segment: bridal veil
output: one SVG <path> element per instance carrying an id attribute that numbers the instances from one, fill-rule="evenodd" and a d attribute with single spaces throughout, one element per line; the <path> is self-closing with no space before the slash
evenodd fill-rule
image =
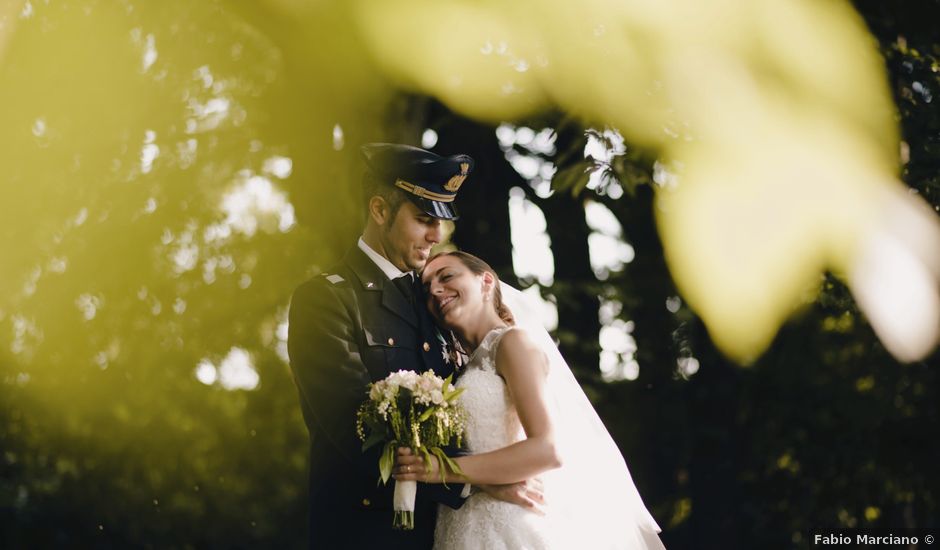
<path id="1" fill-rule="evenodd" d="M 554 514 L 559 514 L 566 519 L 562 523 L 573 532 L 565 534 L 581 547 L 595 549 L 657 550 L 665 549 L 658 536 L 660 528 L 643 503 L 622 455 L 542 323 L 542 318 L 532 300 L 520 291 L 503 283 L 501 287 L 503 302 L 512 311 L 517 327 L 524 329 L 548 357 L 550 367 L 547 384 L 556 437 L 563 464 L 562 468 L 543 474 L 547 502 Z"/>

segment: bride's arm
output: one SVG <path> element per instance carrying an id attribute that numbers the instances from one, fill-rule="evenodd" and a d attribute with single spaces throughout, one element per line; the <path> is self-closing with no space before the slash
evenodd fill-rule
<path id="1" fill-rule="evenodd" d="M 496 368 L 505 381 L 527 439 L 497 450 L 480 454 L 457 457 L 455 461 L 463 472 L 463 476 L 448 471 L 446 482 L 482 484 L 505 484 L 518 482 L 529 479 L 545 471 L 560 467 L 561 461 L 555 446 L 553 429 L 546 392 L 546 379 L 548 371 L 548 364 L 546 356 L 523 331 L 511 330 L 503 336 L 497 351 Z M 395 471 L 397 480 L 415 480 L 432 483 L 441 481 L 436 458 L 429 473 L 419 457 L 412 455 L 408 449 L 402 449 L 398 454 Z"/>

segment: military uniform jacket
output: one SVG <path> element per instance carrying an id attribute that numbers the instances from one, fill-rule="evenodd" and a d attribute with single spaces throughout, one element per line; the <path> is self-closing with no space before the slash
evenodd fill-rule
<path id="1" fill-rule="evenodd" d="M 462 503 L 458 488 L 419 484 L 415 515 L 415 531 L 392 531 L 392 481 L 386 487 L 377 483 L 380 445 L 363 454 L 355 428 L 356 410 L 367 397 L 368 384 L 399 370 L 434 371 L 444 378 L 453 372 L 452 366 L 445 361 L 437 331 L 420 295 L 416 307 L 361 249 L 354 245 L 339 266 L 301 285 L 295 292 L 290 305 L 288 346 L 291 366 L 299 391 L 303 415 L 310 435 L 310 539 L 312 548 L 407 548 L 412 549 L 431 548 L 437 501 L 458 508 Z"/>

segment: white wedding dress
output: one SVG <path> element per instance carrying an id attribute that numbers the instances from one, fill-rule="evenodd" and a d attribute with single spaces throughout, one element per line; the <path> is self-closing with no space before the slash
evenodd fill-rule
<path id="1" fill-rule="evenodd" d="M 547 338 L 527 330 L 542 349 L 551 346 L 546 352 L 551 365 L 547 387 L 559 447 L 566 441 L 569 445 L 562 452 L 564 467 L 541 474 L 546 501 L 545 515 L 539 515 L 520 506 L 497 500 L 482 491 L 474 492 L 459 510 L 440 505 L 435 533 L 435 550 L 486 550 L 613 549 L 632 550 L 663 549 L 658 537 L 659 528 L 642 504 L 621 456 L 555 347 Z M 455 386 L 465 389 L 460 399 L 469 416 L 465 439 L 466 447 L 471 454 L 483 453 L 504 447 L 524 439 L 525 435 L 503 379 L 496 373 L 495 360 L 499 342 L 510 328 L 496 328 L 487 335 L 472 355 Z"/>

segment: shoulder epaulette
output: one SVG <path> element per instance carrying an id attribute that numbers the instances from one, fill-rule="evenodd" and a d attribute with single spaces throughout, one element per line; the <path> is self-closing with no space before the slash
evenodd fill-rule
<path id="1" fill-rule="evenodd" d="M 341 276 L 337 274 L 329 274 L 323 273 L 323 276 L 331 283 L 335 285 L 339 283 L 344 282 L 345 279 Z"/>

